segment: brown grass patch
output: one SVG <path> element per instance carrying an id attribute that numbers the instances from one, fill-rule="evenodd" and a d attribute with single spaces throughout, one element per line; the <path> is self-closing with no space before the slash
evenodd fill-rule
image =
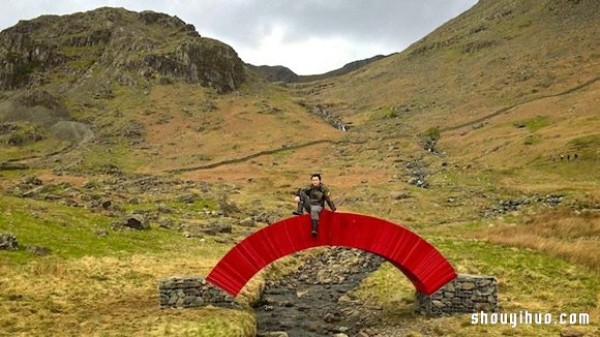
<path id="1" fill-rule="evenodd" d="M 490 242 L 499 243 L 513 246 L 531 248 L 557 256 L 577 264 L 585 266 L 596 272 L 600 272 L 600 214 L 591 212 L 574 213 L 564 210 L 546 212 L 522 225 L 504 225 L 492 227 L 474 234 L 475 237 L 485 239 Z"/>
<path id="2" fill-rule="evenodd" d="M 59 176 L 50 171 L 42 171 L 35 175 L 45 183 L 51 183 L 55 184 L 66 183 L 70 184 L 73 186 L 79 187 L 83 185 L 89 178 L 79 176 L 75 176 L 66 174 L 63 174 Z"/>
<path id="3" fill-rule="evenodd" d="M 42 260 L 17 268 L 0 265 L 0 284 L 2 288 L 0 295 L 0 330 L 10 335 L 95 336 L 173 336 L 210 334 L 216 336 L 234 332 L 233 336 L 251 336 L 254 332 L 254 318 L 250 312 L 224 309 L 195 309 L 185 310 L 159 309 L 157 285 L 159 278 L 175 275 L 206 274 L 216 261 L 207 258 L 197 259 L 179 254 L 163 254 L 123 257 L 87 257 L 76 260 Z M 255 300 L 262 281 L 257 278 L 246 287 L 241 298 L 244 303 Z"/>

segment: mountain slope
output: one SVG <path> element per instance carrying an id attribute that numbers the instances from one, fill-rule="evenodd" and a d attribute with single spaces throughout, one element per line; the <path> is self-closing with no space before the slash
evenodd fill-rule
<path id="1" fill-rule="evenodd" d="M 0 151 L 0 161 L 17 161 L 21 158 L 45 159 L 31 166 L 57 167 L 54 157 L 46 157 L 58 148 L 72 149 L 70 143 L 87 142 L 68 155 L 74 158 L 66 165 L 58 165 L 60 169 L 85 170 L 111 163 L 128 171 L 161 172 L 235 158 L 250 153 L 276 149 L 307 142 L 305 131 L 309 126 L 319 133 L 319 140 L 336 139 L 339 133 L 290 97 L 285 88 L 274 87 L 251 73 L 247 74 L 243 63 L 232 48 L 218 41 L 200 36 L 193 27 L 174 17 L 148 11 L 139 13 L 117 8 L 100 8 L 92 11 L 63 16 L 45 16 L 29 21 L 23 21 L 0 33 L 0 58 L 5 63 L 0 72 L 0 122 L 7 125 L 0 134 L 0 142 L 9 145 Z"/>
<path id="2" fill-rule="evenodd" d="M 476 164 L 481 168 L 511 169 L 522 166 L 538 168 L 542 178 L 553 180 L 547 174 L 553 164 L 552 159 L 579 152 L 578 157 L 583 162 L 574 169 L 586 170 L 600 159 L 598 152 L 600 121 L 595 110 L 599 96 L 600 56 L 600 4 L 596 1 L 505 1 L 481 1 L 471 9 L 437 29 L 402 52 L 365 67 L 362 71 L 300 87 L 301 94 L 311 93 L 315 100 L 327 105 L 330 112 L 356 124 L 356 133 L 385 135 L 387 139 L 411 137 L 418 144 L 419 134 L 436 127 L 442 132 L 438 150 L 449 152 L 463 166 Z M 593 173 L 581 179 L 593 182 L 599 177 Z M 517 127 L 536 123 L 535 127 L 521 128 Z M 575 171 L 568 170 L 560 174 L 568 176 Z"/>
<path id="3" fill-rule="evenodd" d="M 288 68 L 283 66 L 266 66 L 268 65 L 256 66 L 247 64 L 247 67 L 258 74 L 262 77 L 271 82 L 295 83 L 296 82 L 308 82 L 320 80 L 343 75 L 361 68 L 371 63 L 387 57 L 382 55 L 377 55 L 366 59 L 354 61 L 344 65 L 342 68 L 336 69 L 322 74 L 308 75 L 298 75 Z"/>
<path id="4" fill-rule="evenodd" d="M 339 79 L 329 81 L 332 85 L 323 92 L 322 99 L 337 100 L 354 107 L 353 111 L 340 105 L 339 113 L 351 115 L 362 111 L 362 108 L 386 106 L 394 107 L 413 106 L 412 114 L 422 116 L 440 125 L 448 125 L 448 122 L 468 121 L 479 115 L 531 98 L 561 92 L 597 77 L 600 60 L 599 26 L 600 6 L 597 2 L 588 0 L 576 1 L 538 1 L 534 2 L 502 0 L 498 1 L 481 1 L 470 10 L 445 24 L 401 53 L 394 55 L 365 68 L 359 73 L 354 73 Z"/>

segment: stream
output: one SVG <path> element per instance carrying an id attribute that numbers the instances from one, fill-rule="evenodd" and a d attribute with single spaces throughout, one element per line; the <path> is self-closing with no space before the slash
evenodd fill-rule
<path id="1" fill-rule="evenodd" d="M 375 270 L 385 261 L 382 257 L 355 249 L 336 247 L 327 249 L 308 258 L 300 268 L 273 282 L 268 282 L 261 297 L 255 305 L 258 329 L 258 336 L 266 337 L 285 336 L 293 337 L 350 336 L 375 336 L 380 308 L 368 306 L 352 295 L 352 290 L 356 288 L 367 275 Z"/>

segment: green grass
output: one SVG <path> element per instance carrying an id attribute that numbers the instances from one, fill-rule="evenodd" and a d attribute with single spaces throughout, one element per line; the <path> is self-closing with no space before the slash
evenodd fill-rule
<path id="1" fill-rule="evenodd" d="M 104 50 L 106 44 L 96 44 L 96 45 L 77 47 L 76 46 L 64 47 L 65 54 L 69 57 L 67 64 L 68 66 L 77 71 L 85 71 L 95 63 Z"/>
<path id="2" fill-rule="evenodd" d="M 0 335 L 40 335 L 69 336 L 73 335 L 124 336 L 254 336 L 256 332 L 256 323 L 253 313 L 249 309 L 236 310 L 217 308 L 205 308 L 182 310 L 158 310 L 156 283 L 158 278 L 185 273 L 207 272 L 230 247 L 226 245 L 187 239 L 175 231 L 152 228 L 146 231 L 123 230 L 115 231 L 110 228 L 113 218 L 84 209 L 64 206 L 49 202 L 0 196 L 0 233 L 11 233 L 16 236 L 21 247 L 18 251 L 0 251 L 0 281 L 4 288 L 0 295 Z M 197 207 L 214 205 L 214 201 L 201 199 L 194 203 L 168 202 L 169 207 Z M 23 249 L 27 245 L 38 245 L 52 249 L 49 256 L 39 257 Z M 106 232 L 106 236 L 97 236 L 98 229 Z"/>
<path id="3" fill-rule="evenodd" d="M 108 109 L 121 111 L 128 116 L 135 116 L 134 113 L 137 110 L 135 109 L 148 103 L 148 99 L 141 90 L 137 90 L 124 86 L 116 84 L 112 86 L 115 99 L 106 101 L 107 107 Z"/>
<path id="4" fill-rule="evenodd" d="M 534 134 L 536 135 L 529 135 L 525 138 L 524 145 L 533 145 L 537 144 L 541 142 L 542 138 L 540 135 Z"/>
<path id="5" fill-rule="evenodd" d="M 154 229 L 147 231 L 124 230 L 117 233 L 110 229 L 111 223 L 115 220 L 98 214 L 91 213 L 84 209 L 52 204 L 47 202 L 9 197 L 0 197 L 2 201 L 0 205 L 0 232 L 10 232 L 16 236 L 20 245 L 36 245 L 50 248 L 53 256 L 64 258 L 77 258 L 85 256 L 108 256 L 137 253 L 142 254 L 167 250 L 175 238 L 181 237 L 179 233 L 163 230 Z M 3 256 L 17 262 L 21 262 L 32 259 L 33 255 L 23 249 L 15 252 L 4 252 Z M 98 236 L 95 231 L 107 231 L 108 236 Z"/>
<path id="6" fill-rule="evenodd" d="M 91 173 L 108 173 L 104 171 L 108 171 L 113 165 L 123 172 L 135 172 L 144 166 L 144 158 L 136 157 L 136 154 L 131 147 L 121 142 L 113 145 L 109 148 L 101 145 L 93 145 L 86 149 L 83 155 L 84 159 L 80 166 L 80 168 Z"/>
<path id="7" fill-rule="evenodd" d="M 562 161 L 555 157 L 554 162 L 550 159 L 539 160 L 528 167 L 524 167 L 515 171 L 515 176 L 517 176 L 525 181 L 555 181 L 556 176 L 560 176 L 563 181 L 575 181 L 589 183 L 600 180 L 600 170 L 597 169 L 600 164 L 599 160 L 588 160 L 579 158 L 575 161 L 567 161 L 566 158 Z"/>
<path id="8" fill-rule="evenodd" d="M 592 134 L 594 135 L 589 135 L 582 137 L 577 138 L 568 142 L 568 145 L 572 147 L 577 150 L 594 149 L 599 149 L 600 147 L 600 134 Z"/>
<path id="9" fill-rule="evenodd" d="M 19 179 L 28 176 L 35 176 L 38 171 L 30 168 L 31 169 L 17 170 L 6 170 L 0 171 L 0 180 L 5 178 L 9 180 L 15 179 Z"/>
<path id="10" fill-rule="evenodd" d="M 176 200 L 164 200 L 166 201 L 157 200 L 150 202 L 144 202 L 136 204 L 124 204 L 123 207 L 125 210 L 130 212 L 138 210 L 147 210 L 152 211 L 156 210 L 159 203 L 161 203 L 170 208 L 175 209 L 181 211 L 201 211 L 205 209 L 214 211 L 218 209 L 217 201 L 212 199 L 198 199 L 191 203 L 188 203 Z"/>
<path id="11" fill-rule="evenodd" d="M 11 146 L 3 144 L 0 144 L 0 162 L 4 161 L 36 156 L 42 156 L 56 151 L 68 145 L 68 144 L 54 139 L 51 137 L 38 142 L 30 143 L 19 146 Z"/>
<path id="12" fill-rule="evenodd" d="M 514 123 L 517 125 L 524 125 L 530 132 L 534 132 L 540 129 L 549 125 L 550 125 L 550 118 L 547 116 L 537 116 L 537 117 L 524 120 Z"/>
<path id="13" fill-rule="evenodd" d="M 476 240 L 461 240 L 436 238 L 429 241 L 441 252 L 447 257 L 460 272 L 465 273 L 483 274 L 497 276 L 503 284 L 501 291 L 507 295 L 525 303 L 533 303 L 538 302 L 546 308 L 553 306 L 557 307 L 558 303 L 547 301 L 540 293 L 541 289 L 556 292 L 557 300 L 565 303 L 559 308 L 584 310 L 585 306 L 596 305 L 596 296 L 600 291 L 600 285 L 596 281 L 596 276 L 574 266 L 562 259 L 554 257 L 529 249 L 521 249 L 490 244 Z M 580 295 L 576 298 L 562 298 L 561 291 L 568 288 Z M 513 305 L 506 303 L 505 306 L 508 310 Z"/>
<path id="14" fill-rule="evenodd" d="M 386 119 L 398 117 L 398 113 L 394 107 L 386 107 L 377 111 L 376 113 L 383 118 L 387 118 Z"/>
<path id="15" fill-rule="evenodd" d="M 473 240 L 461 240 L 442 238 L 434 238 L 429 240 L 453 265 L 459 273 L 496 276 L 498 280 L 500 312 L 518 312 L 523 309 L 532 312 L 567 313 L 590 312 L 597 307 L 600 285 L 597 281 L 597 275 L 575 266 L 561 259 L 553 257 L 531 250 L 506 247 Z M 381 306 L 383 310 L 384 324 L 395 325 L 410 324 L 426 331 L 437 328 L 442 320 L 445 326 L 443 335 L 463 336 L 478 335 L 485 329 L 486 335 L 498 336 L 505 335 L 511 330 L 501 326 L 471 326 L 470 315 L 457 316 L 443 319 L 427 319 L 415 314 L 413 309 L 414 295 L 414 288 L 403 274 L 391 264 L 387 263 L 368 277 L 357 290 L 356 294 L 370 303 Z M 535 331 L 531 331 L 531 327 L 519 326 L 507 335 L 548 336 L 556 336 L 563 326 L 551 326 L 535 327 Z M 591 316 L 592 324 L 598 324 L 597 317 Z"/>
<path id="16" fill-rule="evenodd" d="M 256 323 L 253 315 L 249 312 L 242 312 L 230 310 L 220 310 L 221 312 L 214 310 L 204 309 L 206 316 L 201 319 L 193 319 L 192 317 L 171 322 L 167 322 L 159 326 L 154 328 L 160 335 L 168 336 L 211 337 L 220 337 L 227 336 L 236 337 L 253 336 L 256 332 Z M 148 331 L 146 332 L 152 334 Z"/>

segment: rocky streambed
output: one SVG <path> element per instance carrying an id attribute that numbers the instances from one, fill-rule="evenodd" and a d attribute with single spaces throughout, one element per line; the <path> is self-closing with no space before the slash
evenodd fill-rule
<path id="1" fill-rule="evenodd" d="M 369 337 L 378 335 L 375 328 L 379 321 L 380 308 L 367 305 L 352 295 L 351 291 L 356 288 L 367 275 L 378 268 L 384 260 L 376 255 L 354 249 L 335 247 L 326 249 L 308 258 L 299 269 L 275 281 L 268 282 L 260 300 L 255 305 L 258 329 L 258 336 L 284 337 L 353 336 Z"/>

